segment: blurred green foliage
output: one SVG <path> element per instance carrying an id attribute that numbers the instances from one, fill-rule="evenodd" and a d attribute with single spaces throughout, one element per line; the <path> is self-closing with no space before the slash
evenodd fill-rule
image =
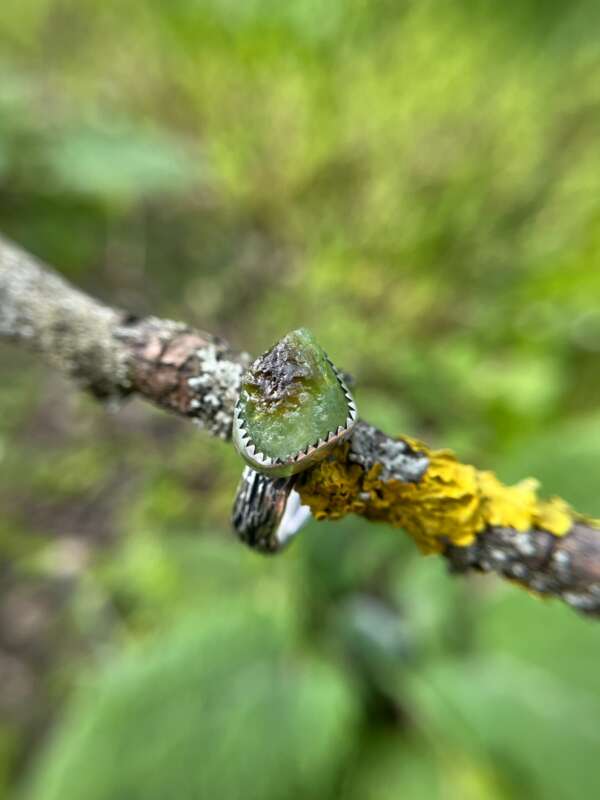
<path id="1" fill-rule="evenodd" d="M 600 350 L 600 88 L 600 5 L 590 0 L 559 4 L 546 0 L 398 0 L 169 0 L 8 0 L 0 10 L 0 230 L 46 259 L 87 290 L 134 312 L 172 315 L 226 336 L 237 346 L 258 353 L 291 328 L 309 326 L 337 362 L 354 375 L 361 413 L 384 429 L 418 435 L 515 480 L 531 473 L 586 512 L 598 514 Z M 600 640 L 593 624 L 490 580 L 464 582 L 447 576 L 436 559 L 422 560 L 400 534 L 355 520 L 311 526 L 283 558 L 262 560 L 231 541 L 227 516 L 241 465 L 231 449 L 135 403 L 110 416 L 24 354 L 3 348 L 0 402 L 0 594 L 0 796 L 45 800 L 188 798 L 498 799 L 595 797 L 600 789 L 598 713 Z"/>

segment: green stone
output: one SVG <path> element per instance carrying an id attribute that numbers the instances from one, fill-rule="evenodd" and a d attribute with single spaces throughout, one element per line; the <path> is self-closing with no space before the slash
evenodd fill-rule
<path id="1" fill-rule="evenodd" d="M 348 415 L 348 403 L 334 370 L 312 334 L 307 329 L 299 329 L 288 334 L 271 349 L 254 362 L 243 380 L 240 395 L 240 410 L 246 429 L 258 451 L 268 456 L 284 460 L 322 439 L 341 425 L 345 428 Z"/>

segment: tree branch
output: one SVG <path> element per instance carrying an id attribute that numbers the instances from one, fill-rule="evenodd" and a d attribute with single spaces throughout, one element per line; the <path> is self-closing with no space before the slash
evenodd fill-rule
<path id="1" fill-rule="evenodd" d="M 542 595 L 558 597 L 580 612 L 600 617 L 600 523 L 580 516 L 559 499 L 545 501 L 538 497 L 534 480 L 506 488 L 494 475 L 461 463 L 448 451 L 435 451 L 408 437 L 393 439 L 362 420 L 357 424 L 350 441 L 338 448 L 333 457 L 300 475 L 299 491 L 317 519 L 337 519 L 348 513 L 358 513 L 370 520 L 386 522 L 409 532 L 423 551 L 443 554 L 454 572 L 492 571 Z M 166 410 L 187 417 L 223 440 L 230 439 L 233 413 L 242 373 L 251 360 L 247 353 L 233 351 L 225 341 L 177 322 L 151 317 L 138 319 L 102 304 L 69 285 L 64 279 L 15 245 L 0 237 L 0 336 L 38 351 L 48 363 L 69 375 L 100 399 L 138 394 Z"/>
<path id="2" fill-rule="evenodd" d="M 119 310 L 109 308 L 74 288 L 50 269 L 13 244 L 0 236 L 0 336 L 20 343 L 40 353 L 49 363 L 75 379 L 100 399 L 118 398 L 136 393 L 169 411 L 194 419 L 211 433 L 224 439 L 229 438 L 241 374 L 249 362 L 248 354 L 234 352 L 225 342 L 216 337 L 190 328 L 184 324 L 152 317 L 138 319 Z"/>

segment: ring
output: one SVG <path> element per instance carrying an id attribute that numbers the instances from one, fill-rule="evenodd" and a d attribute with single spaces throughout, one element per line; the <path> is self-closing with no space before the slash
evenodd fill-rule
<path id="1" fill-rule="evenodd" d="M 311 516 L 309 509 L 301 504 L 299 494 L 292 488 L 296 478 L 271 478 L 245 466 L 235 499 L 232 518 L 234 528 L 240 540 L 252 548 L 263 553 L 273 553 L 283 549 Z"/>
<path id="2" fill-rule="evenodd" d="M 356 404 L 342 376 L 308 330 L 300 329 L 288 334 L 256 360 L 242 378 L 240 394 L 234 410 L 233 435 L 234 445 L 247 464 L 236 497 L 232 519 L 234 530 L 240 539 L 252 547 L 263 552 L 275 552 L 288 542 L 310 515 L 308 509 L 300 514 L 299 497 L 293 488 L 296 475 L 326 458 L 333 448 L 349 436 L 357 420 Z"/>

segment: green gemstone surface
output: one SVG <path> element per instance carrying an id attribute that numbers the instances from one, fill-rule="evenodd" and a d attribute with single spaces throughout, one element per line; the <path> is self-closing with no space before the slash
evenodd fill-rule
<path id="1" fill-rule="evenodd" d="M 240 408 L 247 432 L 258 450 L 268 456 L 284 460 L 327 436 L 341 425 L 345 427 L 348 414 L 348 406 L 345 394 L 324 352 L 308 330 L 300 329 L 291 332 L 253 363 L 242 382 L 240 397 Z"/>

